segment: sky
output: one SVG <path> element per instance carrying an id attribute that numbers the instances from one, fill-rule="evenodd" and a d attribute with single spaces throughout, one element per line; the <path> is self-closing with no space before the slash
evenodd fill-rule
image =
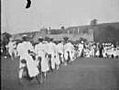
<path id="1" fill-rule="evenodd" d="M 63 26 L 67 27 L 72 26 L 89 25 L 91 20 L 96 18 L 98 21 L 98 23 L 102 23 L 119 22 L 119 0 L 31 0 L 31 7 L 28 9 L 25 8 L 27 1 L 28 0 L 1 0 L 1 31 L 4 32 L 8 32 L 12 34 L 20 33 L 24 32 L 28 32 L 40 30 L 40 28 L 46 27 L 47 29 L 48 27 L 55 28 L 59 28 L 62 26 Z"/>

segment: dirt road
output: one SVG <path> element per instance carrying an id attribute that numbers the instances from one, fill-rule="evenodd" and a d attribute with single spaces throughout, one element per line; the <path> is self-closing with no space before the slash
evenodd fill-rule
<path id="1" fill-rule="evenodd" d="M 63 64 L 58 71 L 56 71 L 48 73 L 48 78 L 43 84 L 39 85 L 36 80 L 31 81 L 30 83 L 26 81 L 24 86 L 20 86 L 18 83 L 18 59 L 12 61 L 9 59 L 2 59 L 1 62 L 1 82 L 2 90 L 119 90 L 119 60 L 117 59 L 109 59 L 91 58 L 78 58 L 72 63 L 67 66 L 63 66 Z"/>

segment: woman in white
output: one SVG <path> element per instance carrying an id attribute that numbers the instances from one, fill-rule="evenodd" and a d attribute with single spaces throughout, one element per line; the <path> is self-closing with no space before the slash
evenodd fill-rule
<path id="1" fill-rule="evenodd" d="M 28 73 L 30 77 L 31 78 L 37 77 L 36 76 L 40 73 L 39 72 L 36 61 L 33 60 L 32 56 L 31 56 L 28 54 L 26 54 L 26 63 L 28 71 Z"/>
<path id="2" fill-rule="evenodd" d="M 64 45 L 63 49 L 65 61 L 65 64 L 66 66 L 68 62 L 74 61 L 74 47 L 71 42 L 68 41 L 68 38 L 65 39 L 64 37 Z"/>
<path id="3" fill-rule="evenodd" d="M 100 53 L 99 52 L 99 48 L 97 48 L 96 51 L 96 57 L 99 57 Z"/>
<path id="4" fill-rule="evenodd" d="M 79 42 L 78 49 L 78 55 L 80 58 L 83 52 L 84 46 L 82 41 L 80 44 Z"/>
<path id="5" fill-rule="evenodd" d="M 86 57 L 90 57 L 90 51 L 88 47 L 84 49 L 84 56 Z"/>
<path id="6" fill-rule="evenodd" d="M 44 39 L 40 37 L 39 40 L 40 41 L 39 44 L 38 43 L 35 47 L 36 57 L 37 61 L 40 56 L 41 60 L 40 63 L 41 71 L 41 79 L 44 79 L 42 77 L 45 77 L 46 79 L 47 73 L 49 70 L 48 59 L 46 55 L 46 44 L 42 42 L 43 40 Z M 42 83 L 42 80 L 41 81 Z"/>
<path id="7" fill-rule="evenodd" d="M 17 48 L 18 56 L 20 57 L 19 66 L 19 79 L 21 80 L 23 76 L 23 72 L 25 67 L 27 67 L 28 71 L 30 77 L 34 77 L 39 74 L 39 71 L 37 67 L 36 62 L 34 62 L 32 57 L 28 54 L 28 50 L 33 51 L 34 51 L 32 44 L 30 42 L 26 41 L 26 37 L 23 37 L 23 42 L 18 44 Z M 24 60 L 26 61 L 26 64 L 21 62 Z"/>
<path id="8" fill-rule="evenodd" d="M 57 71 L 59 68 L 59 66 L 61 62 L 60 61 L 58 50 L 57 43 L 55 45 L 55 49 L 54 47 L 55 51 L 54 58 Z"/>
<path id="9" fill-rule="evenodd" d="M 57 45 L 57 51 L 59 55 L 60 62 L 63 63 L 64 63 L 63 52 L 63 42 L 60 41 Z"/>
<path id="10" fill-rule="evenodd" d="M 107 56 L 106 52 L 106 48 L 105 46 L 102 53 L 104 58 L 108 57 Z"/>
<path id="11" fill-rule="evenodd" d="M 51 41 L 54 39 L 50 39 L 49 37 L 48 42 L 46 45 L 46 51 L 48 54 L 49 55 L 52 57 L 49 59 L 51 63 L 50 62 L 51 70 L 52 72 L 55 68 L 55 57 L 54 59 L 55 53 L 55 44 Z"/>

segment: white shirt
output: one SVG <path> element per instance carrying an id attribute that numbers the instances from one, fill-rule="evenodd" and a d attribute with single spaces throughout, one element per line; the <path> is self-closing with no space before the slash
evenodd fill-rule
<path id="1" fill-rule="evenodd" d="M 55 43 L 51 42 L 46 44 L 47 52 L 49 54 L 53 54 L 55 51 Z"/>
<path id="2" fill-rule="evenodd" d="M 40 52 L 44 52 L 44 44 L 42 43 L 40 43 L 36 45 L 35 48 L 35 53 L 39 55 L 40 54 L 42 53 Z"/>
<path id="3" fill-rule="evenodd" d="M 24 42 L 18 44 L 17 48 L 18 54 L 18 56 L 25 56 L 25 54 L 28 54 L 28 50 L 33 51 L 34 51 L 34 49 L 31 43 L 29 42 L 24 41 Z"/>
<path id="4" fill-rule="evenodd" d="M 64 49 L 65 51 L 70 50 L 74 50 L 74 46 L 72 45 L 73 44 L 69 42 L 64 45 Z"/>
<path id="5" fill-rule="evenodd" d="M 83 44 L 79 43 L 78 47 L 79 49 L 83 49 L 84 48 Z"/>
<path id="6" fill-rule="evenodd" d="M 63 53 L 63 43 L 61 43 L 57 44 L 56 48 L 57 46 L 57 50 L 59 53 Z"/>

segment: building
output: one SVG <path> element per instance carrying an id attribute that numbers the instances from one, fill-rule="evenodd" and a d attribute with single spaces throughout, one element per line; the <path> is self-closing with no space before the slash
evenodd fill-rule
<path id="1" fill-rule="evenodd" d="M 17 38 L 22 38 L 20 37 L 24 34 L 27 34 L 29 36 L 35 41 L 37 41 L 38 37 L 42 36 L 43 37 L 47 36 L 50 37 L 54 38 L 56 40 L 62 40 L 65 36 L 69 37 L 70 40 L 75 41 L 81 39 L 79 38 L 83 38 L 87 40 L 88 41 L 103 42 L 114 42 L 119 41 L 119 24 L 118 22 L 116 23 L 106 23 L 91 25 L 78 26 L 70 27 L 62 29 L 63 28 L 59 29 L 50 29 L 48 30 L 47 28 L 43 28 L 39 31 L 24 33 L 13 35 L 15 40 Z"/>

